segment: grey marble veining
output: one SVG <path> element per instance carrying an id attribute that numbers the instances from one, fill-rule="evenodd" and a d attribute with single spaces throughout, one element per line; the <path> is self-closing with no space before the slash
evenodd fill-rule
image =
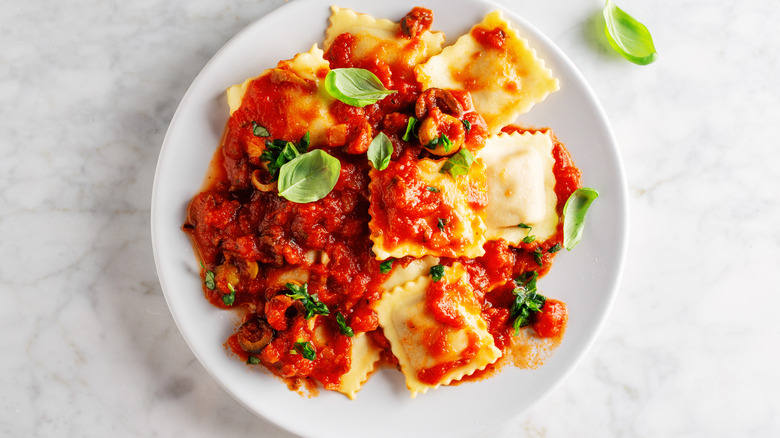
<path id="1" fill-rule="evenodd" d="M 240 406 L 208 376 L 185 344 L 170 315 L 157 280 L 150 243 L 149 210 L 153 174 L 162 139 L 178 102 L 200 69 L 229 38 L 253 20 L 282 4 L 283 0 L 210 2 L 206 1 L 55 2 L 10 0 L 0 3 L 0 284 L 4 304 L 0 308 L 0 436 L 240 436 L 291 437 Z M 569 55 L 593 87 L 614 127 L 628 178 L 630 197 L 630 247 L 620 292 L 603 332 L 576 370 L 555 392 L 496 433 L 501 437 L 779 436 L 780 428 L 779 326 L 775 321 L 780 302 L 780 197 L 780 147 L 776 131 L 780 121 L 779 10 L 770 2 L 693 1 L 617 2 L 651 28 L 660 56 L 655 64 L 638 68 L 609 50 L 601 33 L 600 2 L 502 0 L 544 32 Z"/>

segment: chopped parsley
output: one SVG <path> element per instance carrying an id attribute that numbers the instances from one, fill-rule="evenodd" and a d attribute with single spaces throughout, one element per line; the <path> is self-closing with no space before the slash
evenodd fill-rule
<path id="1" fill-rule="evenodd" d="M 349 337 L 354 337 L 354 332 L 352 328 L 347 325 L 345 318 L 341 312 L 336 312 L 336 321 L 339 327 L 341 333 Z"/>
<path id="2" fill-rule="evenodd" d="M 279 176 L 279 170 L 283 165 L 306 152 L 310 143 L 310 135 L 308 131 L 300 140 L 297 144 L 288 141 L 277 139 L 270 141 L 266 139 L 266 150 L 260 155 L 259 160 L 262 162 L 267 162 L 268 171 L 272 176 L 273 180 L 277 180 Z"/>
<path id="3" fill-rule="evenodd" d="M 444 152 L 449 152 L 452 148 L 452 143 L 450 139 L 444 134 L 442 134 L 438 137 L 433 139 L 426 145 L 424 147 L 431 150 L 436 149 L 439 145 L 443 146 Z"/>
<path id="4" fill-rule="evenodd" d="M 206 271 L 205 274 L 204 283 L 209 290 L 215 290 L 216 287 L 215 274 L 213 271 L 207 269 L 203 263 L 204 262 L 200 262 L 200 266 Z"/>
<path id="5" fill-rule="evenodd" d="M 317 314 L 322 315 L 329 315 L 329 310 L 325 304 L 318 300 L 317 295 L 310 295 L 307 287 L 307 283 L 304 283 L 301 287 L 292 283 L 287 283 L 286 286 L 291 292 L 285 295 L 289 297 L 301 301 L 306 311 L 305 318 L 309 319 Z"/>
<path id="6" fill-rule="evenodd" d="M 224 294 L 222 297 L 223 302 L 226 306 L 230 306 L 234 305 L 236 292 L 232 284 L 228 283 L 228 287 L 230 291 L 228 294 Z"/>
<path id="7" fill-rule="evenodd" d="M 253 135 L 254 135 L 258 137 L 269 137 L 270 135 L 269 131 L 265 127 L 260 125 L 254 121 L 252 121 L 252 129 Z"/>
<path id="8" fill-rule="evenodd" d="M 390 258 L 391 259 L 384 260 L 380 265 L 380 272 L 383 274 L 387 274 L 391 272 L 393 267 L 394 259 Z"/>
<path id="9" fill-rule="evenodd" d="M 429 271 L 429 274 L 435 283 L 441 280 L 444 276 L 444 266 L 440 264 L 431 267 Z"/>
<path id="10" fill-rule="evenodd" d="M 539 312 L 546 301 L 545 297 L 537 292 L 537 284 L 538 274 L 535 270 L 524 274 L 515 279 L 517 286 L 512 292 L 515 296 L 515 300 L 510 310 L 510 316 L 514 318 L 513 327 L 515 330 L 515 335 L 518 335 L 520 328 L 532 324 L 533 315 Z"/>
<path id="11" fill-rule="evenodd" d="M 289 352 L 292 354 L 300 354 L 306 359 L 313 361 L 316 357 L 316 353 L 311 343 L 298 338 L 294 345 L 294 349 Z"/>

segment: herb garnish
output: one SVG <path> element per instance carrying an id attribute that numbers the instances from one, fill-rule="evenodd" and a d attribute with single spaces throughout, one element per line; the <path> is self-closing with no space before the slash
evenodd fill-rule
<path id="1" fill-rule="evenodd" d="M 464 126 L 466 132 L 469 132 L 471 128 L 471 123 L 467 120 L 463 119 L 461 121 Z"/>
<path id="2" fill-rule="evenodd" d="M 266 140 L 266 150 L 260 155 L 259 160 L 262 162 L 268 162 L 268 170 L 271 175 L 273 180 L 277 180 L 279 175 L 280 168 L 285 164 L 291 161 L 302 154 L 306 152 L 310 143 L 310 135 L 308 131 L 300 140 L 297 144 L 285 140 L 277 139 L 272 141 Z"/>
<path id="3" fill-rule="evenodd" d="M 534 242 L 534 241 L 536 238 L 536 236 L 534 235 L 527 235 L 522 239 L 522 243 L 526 243 L 526 244 Z"/>
<path id="4" fill-rule="evenodd" d="M 441 134 L 440 136 L 433 139 L 426 145 L 424 145 L 425 148 L 433 150 L 437 148 L 441 144 L 445 152 L 450 152 L 453 146 L 451 141 L 446 134 Z"/>
<path id="5" fill-rule="evenodd" d="M 260 364 L 260 359 L 255 356 L 251 355 L 249 355 L 247 360 L 246 363 L 247 364 Z"/>
<path id="6" fill-rule="evenodd" d="M 395 259 L 391 258 L 381 262 L 380 267 L 380 272 L 383 274 L 387 274 L 391 272 L 392 270 L 393 264 Z"/>
<path id="7" fill-rule="evenodd" d="M 440 191 L 441 190 L 436 187 L 430 186 L 428 186 L 427 185 L 426 190 L 433 193 L 439 193 Z"/>
<path id="8" fill-rule="evenodd" d="M 207 269 L 201 260 L 200 265 L 206 272 L 205 273 L 204 283 L 208 289 L 213 291 L 216 287 L 215 274 L 213 271 Z"/>
<path id="9" fill-rule="evenodd" d="M 294 349 L 289 352 L 292 354 L 300 354 L 306 359 L 313 361 L 316 357 L 316 353 L 311 343 L 302 339 L 298 339 L 294 345 Z"/>
<path id="10" fill-rule="evenodd" d="M 353 329 L 346 324 L 345 318 L 341 312 L 336 312 L 336 321 L 339 327 L 341 333 L 349 337 L 354 337 L 354 333 Z"/>
<path id="11" fill-rule="evenodd" d="M 559 251 L 563 248 L 562 247 L 560 243 L 556 243 L 555 245 L 548 249 L 547 253 L 554 253 Z"/>
<path id="12" fill-rule="evenodd" d="M 396 93 L 396 91 L 386 89 L 378 77 L 368 70 L 359 68 L 340 68 L 329 71 L 324 82 L 326 91 L 333 97 L 351 106 L 362 107 L 375 103 L 390 94 Z"/>
<path id="13" fill-rule="evenodd" d="M 443 232 L 446 224 L 447 222 L 446 220 L 442 218 L 438 218 L 437 225 L 438 229 Z"/>
<path id="14" fill-rule="evenodd" d="M 436 282 L 440 281 L 443 278 L 444 274 L 444 266 L 440 264 L 439 264 L 432 266 L 429 271 L 429 273 L 433 281 Z"/>
<path id="15" fill-rule="evenodd" d="M 533 314 L 540 312 L 542 307 L 546 301 L 545 297 L 537 293 L 537 283 L 538 274 L 535 270 L 524 274 L 515 279 L 517 286 L 512 292 L 515 296 L 515 300 L 510 311 L 510 316 L 514 318 L 513 327 L 515 330 L 515 335 L 518 335 L 520 328 L 531 324 Z"/>
<path id="16" fill-rule="evenodd" d="M 339 160 L 319 148 L 298 156 L 286 163 L 280 168 L 278 186 L 279 195 L 293 202 L 300 203 L 307 203 L 316 201 L 328 195 L 336 185 L 340 174 L 341 164 Z"/>
<path id="17" fill-rule="evenodd" d="M 563 246 L 568 250 L 573 249 L 581 240 L 584 227 L 584 223 L 586 215 L 591 204 L 599 195 L 597 191 L 591 188 L 587 188 L 583 187 L 578 189 L 569 197 L 564 206 L 563 211 L 563 235 L 564 233 Z"/>
<path id="18" fill-rule="evenodd" d="M 252 129 L 253 135 L 257 136 L 258 137 L 269 137 L 270 135 L 268 129 L 254 121 L 252 121 Z"/>
<path id="19" fill-rule="evenodd" d="M 605 31 L 609 42 L 612 47 L 625 58 L 634 63 L 640 65 L 646 65 L 655 61 L 657 56 L 652 37 L 648 29 L 642 24 L 624 11 L 613 4 L 611 0 L 607 0 L 603 12 L 605 20 Z"/>
<path id="20" fill-rule="evenodd" d="M 407 123 L 406 131 L 401 140 L 408 142 L 412 140 L 412 138 L 417 138 L 416 127 L 418 120 L 414 117 L 410 117 Z"/>
<path id="21" fill-rule="evenodd" d="M 451 176 L 455 177 L 468 174 L 471 165 L 475 159 L 474 155 L 466 149 L 460 149 L 457 153 L 448 158 L 440 170 L 441 173 L 449 173 Z"/>
<path id="22" fill-rule="evenodd" d="M 316 314 L 323 315 L 329 315 L 329 310 L 325 304 L 318 300 L 317 295 L 310 295 L 308 291 L 307 283 L 305 283 L 301 286 L 291 283 L 287 283 L 285 287 L 292 292 L 286 294 L 289 298 L 300 300 L 304 306 L 305 311 L 306 309 L 305 319 L 309 319 Z"/>
<path id="23" fill-rule="evenodd" d="M 543 267 L 542 252 L 540 248 L 536 248 L 533 253 L 535 262 L 539 267 Z"/>
<path id="24" fill-rule="evenodd" d="M 228 289 L 231 291 L 227 294 L 224 294 L 222 297 L 223 302 L 226 306 L 230 306 L 234 305 L 236 292 L 232 284 L 228 283 Z"/>
<path id="25" fill-rule="evenodd" d="M 372 141 L 368 147 L 367 156 L 370 161 L 377 170 L 383 170 L 387 168 L 394 149 L 392 142 L 388 136 L 381 131 Z"/>

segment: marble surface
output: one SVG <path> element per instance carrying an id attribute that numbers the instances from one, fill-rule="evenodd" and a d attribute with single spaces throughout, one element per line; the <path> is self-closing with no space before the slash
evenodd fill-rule
<path id="1" fill-rule="evenodd" d="M 7 0 L 0 3 L 0 279 L 3 302 L 0 313 L 0 437 L 93 436 L 255 436 L 289 438 L 289 434 L 254 416 L 226 394 L 198 363 L 175 326 L 157 280 L 150 241 L 149 209 L 154 169 L 166 127 L 187 87 L 210 57 L 238 30 L 282 4 L 282 0 L 60 2 Z M 617 3 L 645 23 L 653 33 L 661 57 L 655 64 L 639 68 L 614 54 L 601 35 L 600 1 L 501 0 L 541 29 L 572 58 L 593 87 L 612 122 L 628 177 L 631 215 L 629 252 L 620 292 L 601 335 L 581 363 L 554 393 L 500 429 L 496 437 L 780 436 L 780 325 L 774 321 L 780 307 L 780 199 L 780 148 L 776 131 L 780 121 L 779 10 L 773 3 L 756 1 L 622 0 Z"/>

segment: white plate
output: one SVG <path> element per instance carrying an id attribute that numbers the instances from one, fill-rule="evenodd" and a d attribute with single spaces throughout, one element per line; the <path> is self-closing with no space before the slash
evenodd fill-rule
<path id="1" fill-rule="evenodd" d="M 159 278 L 172 314 L 184 338 L 205 368 L 225 389 L 250 410 L 289 431 L 309 437 L 452 437 L 484 435 L 522 412 L 556 387 L 584 355 L 603 323 L 617 289 L 627 243 L 627 209 L 625 181 L 617 149 L 607 120 L 590 88 L 570 61 L 551 41 L 513 12 L 504 9 L 505 16 L 516 25 L 560 80 L 561 89 L 520 119 L 523 123 L 552 127 L 561 141 L 566 144 L 583 173 L 584 185 L 598 189 L 602 195 L 591 207 L 582 243 L 572 252 L 559 254 L 549 275 L 540 280 L 540 289 L 547 295 L 567 302 L 570 314 L 568 329 L 561 346 L 544 366 L 535 370 L 522 370 L 507 366 L 494 378 L 452 387 L 443 387 L 411 400 L 400 372 L 388 368 L 374 374 L 352 402 L 341 394 L 323 391 L 315 398 L 300 397 L 277 379 L 250 367 L 228 354 L 223 344 L 235 329 L 239 319 L 233 312 L 220 310 L 210 305 L 202 295 L 197 263 L 188 237 L 181 230 L 187 204 L 200 186 L 209 161 L 221 137 L 229 113 L 223 90 L 307 49 L 315 42 L 322 43 L 329 14 L 330 1 L 294 0 L 261 18 L 230 40 L 203 69 L 185 95 L 171 123 L 160 153 L 153 191 L 152 210 L 152 239 Z M 338 5 L 397 21 L 416 4 L 434 10 L 433 29 L 445 31 L 449 45 L 490 11 L 502 7 L 482 0 L 371 1 L 345 0 Z"/>

